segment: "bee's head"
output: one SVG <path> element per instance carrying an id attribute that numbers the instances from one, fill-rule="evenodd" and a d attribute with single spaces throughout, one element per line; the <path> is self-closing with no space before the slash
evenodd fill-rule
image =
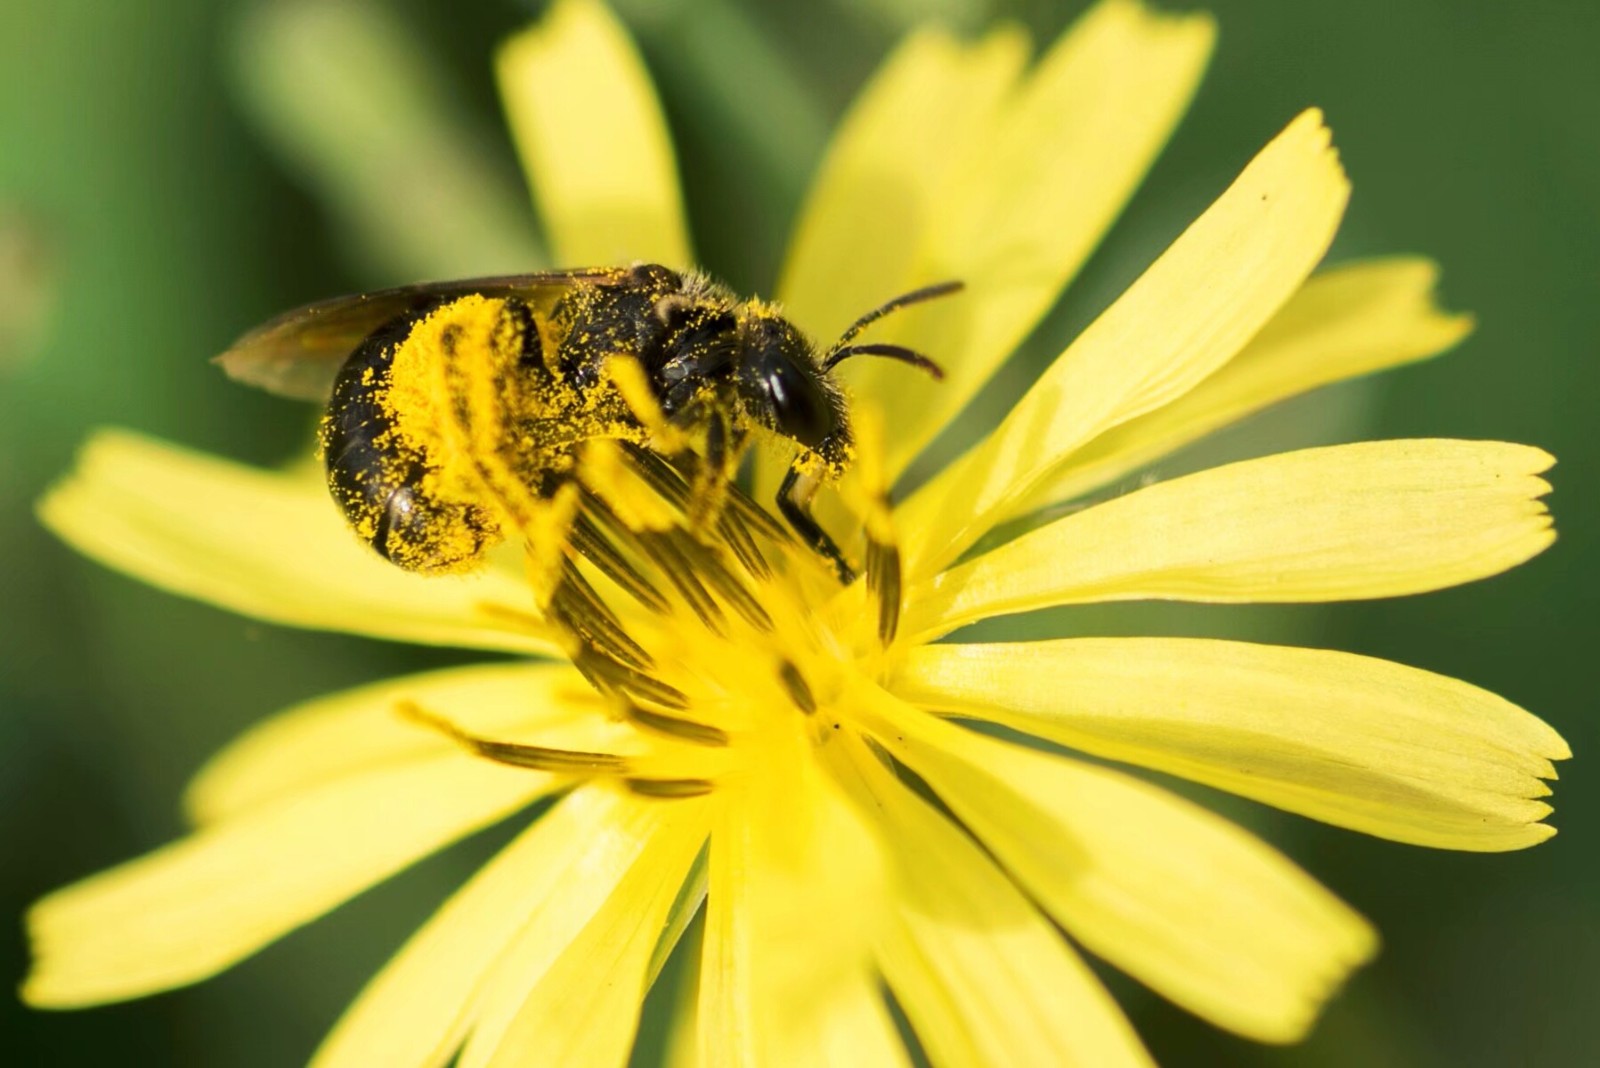
<path id="1" fill-rule="evenodd" d="M 836 473 L 842 471 L 851 440 L 845 397 L 809 341 L 795 326 L 769 306 L 751 302 L 741 314 L 736 387 L 749 413 L 768 429 L 816 454 Z"/>
<path id="2" fill-rule="evenodd" d="M 846 397 L 831 371 L 842 360 L 859 355 L 886 357 L 912 364 L 941 379 L 943 371 L 927 357 L 897 344 L 852 344 L 853 339 L 874 322 L 898 308 L 960 291 L 961 282 L 946 282 L 906 293 L 859 317 L 824 354 L 819 355 L 802 333 L 769 305 L 753 301 L 743 307 L 740 317 L 740 353 L 737 377 L 738 390 L 749 411 L 765 426 L 811 451 L 822 460 L 831 476 L 838 477 L 847 465 L 851 443 Z"/>

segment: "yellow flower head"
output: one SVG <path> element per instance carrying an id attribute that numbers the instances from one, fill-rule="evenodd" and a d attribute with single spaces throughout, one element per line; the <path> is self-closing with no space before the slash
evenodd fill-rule
<path id="1" fill-rule="evenodd" d="M 937 356 L 948 372 L 940 383 L 883 363 L 849 368 L 858 457 L 820 513 L 867 574 L 850 586 L 763 511 L 785 458 L 762 457 L 752 496 L 730 496 L 711 535 L 692 536 L 690 488 L 646 450 L 600 449 L 584 459 L 585 490 L 607 501 L 619 522 L 592 540 L 572 568 L 560 595 L 522 561 L 429 579 L 378 561 L 303 472 L 260 472 L 113 431 L 99 435 L 41 509 L 47 524 L 85 553 L 174 591 L 282 624 L 522 654 L 523 659 L 387 681 L 288 710 L 222 752 L 191 786 L 192 836 L 45 898 L 28 917 L 37 959 L 23 995 L 37 1006 L 81 1007 L 206 978 L 430 852 L 547 797 L 554 803 L 428 921 L 362 993 L 317 1055 L 318 1065 L 489 1065 L 626 1063 L 644 995 L 698 911 L 706 921 L 673 1052 L 682 1064 L 907 1064 L 885 986 L 934 1064 L 1144 1065 L 1150 1058 L 1073 943 L 1218 1026 L 1270 1043 L 1298 1040 L 1344 977 L 1376 949 L 1370 926 L 1283 856 L 1236 826 L 1104 762 L 1156 769 L 1347 828 L 1424 846 L 1494 852 L 1539 843 L 1561 738 L 1532 715 L 1467 683 L 1344 652 L 1195 639 L 1082 637 L 1020 643 L 963 643 L 966 624 L 1035 608 L 1125 600 L 1309 602 L 1413 594 L 1485 577 L 1532 557 L 1551 542 L 1541 450 L 1496 442 L 1417 440 L 1335 446 L 1249 460 L 1108 497 L 1104 491 L 1159 456 L 1262 407 L 1319 385 L 1441 352 L 1470 327 L 1431 304 L 1432 265 L 1400 257 L 1314 272 L 1337 228 L 1349 189 L 1318 112 L 1296 117 L 1142 276 L 1067 348 L 986 439 L 893 507 L 886 491 L 1045 314 L 1116 216 L 1191 98 L 1213 42 L 1211 21 L 1104 0 L 1031 66 L 1022 34 L 1004 29 L 971 44 L 928 30 L 902 44 L 846 120 L 804 209 L 778 291 L 785 315 L 822 339 L 893 294 L 958 277 L 966 292 L 874 328 L 881 338 Z M 564 0 L 498 59 L 513 128 L 561 262 L 691 264 L 667 136 L 644 71 L 619 27 L 594 0 Z"/>

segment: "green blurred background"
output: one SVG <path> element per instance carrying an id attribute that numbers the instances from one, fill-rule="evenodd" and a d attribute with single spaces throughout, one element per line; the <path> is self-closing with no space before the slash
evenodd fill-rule
<path id="1" fill-rule="evenodd" d="M 157 593 L 77 558 L 38 528 L 30 507 L 92 426 L 117 423 L 254 462 L 277 462 L 308 443 L 306 411 L 227 383 L 205 360 L 262 317 L 306 299 L 390 282 L 531 267 L 541 252 L 500 121 L 486 57 L 495 41 L 537 13 L 532 2 L 485 0 L 452 11 L 418 0 L 306 2 L 11 0 L 0 14 L 0 576 L 0 974 L 19 979 L 26 957 L 16 917 L 39 893 L 180 834 L 177 798 L 188 773 L 241 728 L 283 705 L 348 684 L 451 662 L 451 655 L 263 626 Z M 1356 191 L 1332 258 L 1415 250 L 1442 262 L 1446 303 L 1478 313 L 1478 333 L 1449 358 L 1297 401 L 1161 467 L 1161 473 L 1286 447 L 1376 436 L 1448 435 L 1529 441 L 1554 451 L 1559 543 L 1535 562 L 1485 583 L 1417 598 L 1332 608 L 1124 609 L 1050 617 L 1053 631 L 1203 633 L 1329 644 L 1453 674 L 1506 695 L 1558 726 L 1578 751 L 1556 791 L 1558 838 L 1525 854 L 1457 855 L 1391 845 L 1221 798 L 1206 798 L 1268 835 L 1379 924 L 1387 944 L 1303 1046 L 1278 1051 L 1237 1042 L 1120 982 L 1117 988 L 1157 1057 L 1169 1065 L 1600 1065 L 1600 794 L 1589 771 L 1600 557 L 1597 313 L 1600 204 L 1600 6 L 1589 3 L 1359 0 L 1317 5 L 1218 0 L 1220 51 L 1189 118 L 1093 264 L 993 393 L 1004 400 L 1127 282 L 1294 112 L 1311 103 L 1325 107 Z M 692 220 L 705 264 L 745 292 L 769 287 L 791 214 L 832 122 L 905 27 L 934 13 L 967 28 L 1010 16 L 1049 39 L 1084 5 L 972 0 L 818 0 L 801 6 L 740 0 L 618 1 L 659 81 L 679 147 Z M 502 829 L 435 858 L 208 984 L 126 1005 L 73 1014 L 36 1014 L 0 997 L 0 1059 L 9 1064 L 281 1065 L 302 1062 L 365 977 L 499 840 Z"/>

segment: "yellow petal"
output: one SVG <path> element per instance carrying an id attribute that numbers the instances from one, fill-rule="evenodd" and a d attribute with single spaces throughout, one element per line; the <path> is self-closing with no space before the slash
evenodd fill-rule
<path id="1" fill-rule="evenodd" d="M 36 904 L 27 917 L 36 963 L 23 988 L 23 997 L 33 1005 L 66 1008 L 134 997 L 209 977 L 442 846 L 517 810 L 557 784 L 550 776 L 453 754 L 431 760 L 372 770 L 284 799 L 230 822 L 201 831 L 146 856 L 53 893 Z"/>
<path id="2" fill-rule="evenodd" d="M 1537 554 L 1555 538 L 1541 497 L 1551 487 L 1536 475 L 1554 462 L 1540 449 L 1508 443 L 1403 439 L 1305 450 L 1236 463 L 1146 488 L 1056 521 L 933 579 L 911 597 L 905 629 L 924 638 L 985 617 L 1061 604 L 1136 599 L 1165 599 L 1222 602 L 1311 602 L 1396 596 L 1447 587 L 1498 573 Z"/>
<path id="3" fill-rule="evenodd" d="M 887 299 L 937 279 L 927 276 L 935 267 L 923 262 L 922 247 L 934 227 L 957 160 L 971 155 L 995 122 L 1027 59 L 1028 41 L 1018 29 L 996 30 L 974 44 L 963 42 L 944 30 L 930 27 L 911 34 L 898 46 L 859 95 L 834 136 L 797 219 L 777 291 L 787 314 L 821 345 L 829 344 L 855 319 Z M 756 453 L 757 498 L 770 499 L 789 457 L 764 450 Z M 872 371 L 859 359 L 840 371 L 848 382 Z M 938 310 L 931 305 L 904 314 L 920 318 Z M 913 375 L 903 373 L 892 381 L 904 387 Z M 955 299 L 969 307 L 970 293 Z"/>
<path id="4" fill-rule="evenodd" d="M 1016 515 L 1083 495 L 1224 426 L 1272 404 L 1317 387 L 1436 355 L 1459 343 L 1472 329 L 1471 316 L 1442 312 L 1432 298 L 1439 271 L 1432 262 L 1414 257 L 1393 257 L 1333 267 L 1313 277 L 1235 358 L 1191 391 L 1167 405 L 1106 432 L 1070 455 L 1064 466 L 1011 509 Z"/>
<path id="5" fill-rule="evenodd" d="M 892 53 L 857 98 L 835 134 L 796 221 L 778 291 L 789 314 L 821 340 L 836 336 L 856 318 L 884 299 L 921 282 L 920 249 L 934 229 L 939 199 L 958 160 L 971 153 L 991 126 L 1027 60 L 1026 36 L 1013 28 L 991 32 L 980 41 L 965 43 L 943 29 L 927 28 L 910 35 Z"/>
<path id="6" fill-rule="evenodd" d="M 956 826 L 909 790 L 864 750 L 854 762 L 863 794 L 879 813 L 896 870 L 899 904 L 894 922 L 886 925 L 877 952 L 887 979 L 933 1063 L 944 1066 L 1051 1065 L 1108 1068 L 1153 1064 L 1130 1025 L 1102 985 L 1051 924 Z"/>
<path id="7" fill-rule="evenodd" d="M 974 313 L 996 298 L 995 283 L 974 277 L 975 259 L 948 263 L 952 250 L 941 246 L 941 226 L 963 198 L 968 215 L 982 205 L 975 196 L 985 191 L 958 177 L 976 166 L 1007 112 L 1029 52 L 1027 37 L 1015 27 L 996 30 L 977 42 L 962 42 L 944 30 L 928 28 L 911 35 L 894 51 L 859 96 L 834 137 L 797 220 L 777 291 L 787 313 L 820 344 L 826 346 L 858 317 L 892 297 L 932 282 L 961 278 L 970 288 L 961 295 L 901 313 L 873 331 L 873 337 L 915 343 L 937 322 L 943 333 L 927 350 L 953 376 L 980 382 L 988 369 L 956 342 L 972 332 Z M 854 389 L 879 398 L 886 382 L 894 387 L 880 402 L 889 405 L 899 389 L 919 389 L 916 372 L 899 366 L 883 381 L 871 360 L 843 364 L 842 374 Z M 909 406 L 894 412 L 896 430 L 908 436 L 893 458 L 895 472 L 936 429 L 935 413 Z"/>
<path id="8" fill-rule="evenodd" d="M 786 1044 L 769 1063 L 776 1067 L 789 1065 L 814 1065 L 820 1068 L 857 1068 L 863 1064 L 888 1068 L 911 1068 L 912 1063 L 882 996 L 876 975 L 863 970 L 843 979 L 831 990 L 825 1003 L 817 1007 L 814 1025 L 788 1034 Z"/>
<path id="9" fill-rule="evenodd" d="M 469 732 L 514 741 L 589 751 L 607 749 L 616 732 L 594 692 L 576 671 L 566 665 L 513 663 L 459 668 L 393 679 L 307 702 L 265 720 L 215 755 L 190 783 L 184 805 L 196 822 L 207 823 L 233 817 L 252 807 L 364 770 L 460 751 L 458 742 L 404 717 L 397 711 L 406 701 L 443 716 Z"/>
<path id="10" fill-rule="evenodd" d="M 1166 792 L 1113 771 L 1018 747 L 950 725 L 896 702 L 882 701 L 880 743 L 922 777 L 1020 885 L 1074 937 L 1087 948 L 1178 1004 L 1219 1026 L 1261 1041 L 1291 1042 L 1305 1035 L 1321 1006 L 1351 971 L 1375 952 L 1375 935 L 1366 923 L 1282 855 L 1234 825 Z"/>
<path id="11" fill-rule="evenodd" d="M 488 1068 L 519 1068 L 529 1065 L 559 1065 L 577 1068 L 619 1068 L 628 1062 L 643 1000 L 653 977 L 649 967 L 676 898 L 707 833 L 705 799 L 655 803 L 663 810 L 661 824 L 640 856 L 611 889 L 599 891 L 604 902 L 528 994 L 495 1049 Z M 469 1049 L 461 1068 L 476 1064 Z"/>
<path id="12" fill-rule="evenodd" d="M 557 0 L 543 20 L 504 43 L 496 59 L 497 74 L 514 139 L 538 202 L 555 262 L 565 266 L 602 266 L 645 260 L 683 268 L 692 264 L 671 139 L 647 70 L 622 25 L 596 0 Z"/>
<path id="13" fill-rule="evenodd" d="M 1252 161 L 1228 190 L 1105 312 L 1067 348 L 988 439 L 929 484 L 907 504 L 908 575 L 921 576 L 939 570 L 1007 514 L 1074 450 L 1107 430 L 1178 398 L 1234 356 L 1301 285 L 1328 247 L 1344 208 L 1349 188 L 1318 111 L 1300 115 Z"/>
<path id="14" fill-rule="evenodd" d="M 608 963 L 595 956 L 596 973 L 581 974 L 585 953 L 576 961 L 566 960 L 572 948 L 612 930 L 632 912 L 652 908 L 653 895 L 662 882 L 672 882 L 668 907 L 707 831 L 701 803 L 670 802 L 629 796 L 608 786 L 595 785 L 575 793 L 612 795 L 588 798 L 582 804 L 606 809 L 606 818 L 594 820 L 588 839 L 566 864 L 546 875 L 523 897 L 528 914 L 513 932 L 478 1001 L 471 1032 L 459 1068 L 481 1068 L 495 1059 L 530 997 L 553 974 L 586 984 L 605 980 Z M 630 1040 L 642 989 L 637 981 L 630 987 L 634 1002 L 625 1037 Z M 538 1064 L 577 1063 L 561 1058 L 532 1057 L 521 1063 Z M 664 924 L 659 919 L 645 949 L 646 963 Z M 685 851 L 674 882 L 667 872 Z M 560 990 L 545 987 L 543 997 L 556 997 Z M 516 1042 L 534 1041 L 518 1031 Z"/>
<path id="15" fill-rule="evenodd" d="M 553 652 L 555 648 L 515 621 L 530 599 L 519 580 L 494 568 L 452 578 L 424 578 L 385 563 L 350 531 L 323 488 L 312 479 L 251 468 L 122 431 L 102 430 L 85 444 L 77 468 L 39 503 L 42 522 L 73 547 L 102 563 L 168 591 L 269 622 L 420 643 L 525 652 Z"/>
<path id="16" fill-rule="evenodd" d="M 894 1064 L 905 1056 L 869 980 L 871 950 L 885 898 L 878 846 L 862 819 L 819 770 L 800 738 L 774 740 L 771 751 L 751 760 L 762 774 L 719 783 L 709 862 L 709 887 L 698 1014 L 701 1061 L 708 1066 L 816 1064 Z M 847 1058 L 852 1043 L 857 1043 L 853 1061 Z"/>
<path id="17" fill-rule="evenodd" d="M 895 430 L 889 460 L 891 475 L 899 471 L 967 401 L 1050 307 L 1116 217 L 1188 105 L 1210 52 L 1215 30 L 1209 16 L 1160 14 L 1138 2 L 1107 0 L 1091 10 L 1016 84 L 1025 42 L 1012 30 L 964 48 L 942 35 L 927 32 L 904 45 L 863 96 L 831 150 L 799 224 L 780 291 L 792 312 L 826 343 L 858 315 L 898 292 L 956 277 L 969 287 L 961 296 L 898 316 L 874 334 L 928 353 L 948 370 L 940 383 L 879 361 L 856 360 L 846 375 L 859 392 L 884 404 Z"/>
<path id="18" fill-rule="evenodd" d="M 1571 755 L 1564 741 L 1550 726 L 1500 697 L 1457 680 L 1377 659 L 1338 652 L 1209 640 L 1111 638 L 1014 644 L 929 646 L 910 651 L 890 685 L 909 703 L 990 720 L 1099 756 L 1175 774 L 1330 823 L 1413 844 L 1484 851 L 1525 847 L 1549 837 L 1553 829 L 1536 822 L 1551 810 L 1536 799 L 1550 792 L 1541 780 L 1556 775 L 1550 761 Z"/>
<path id="19" fill-rule="evenodd" d="M 609 789 L 580 788 L 556 804 L 450 899 L 375 977 L 343 1016 L 313 1059 L 313 1068 L 437 1068 L 449 1062 L 470 1027 L 491 970 L 537 909 L 554 894 L 600 901 L 613 890 L 613 873 L 605 867 L 587 868 L 602 843 L 615 836 L 614 824 L 626 799 Z"/>

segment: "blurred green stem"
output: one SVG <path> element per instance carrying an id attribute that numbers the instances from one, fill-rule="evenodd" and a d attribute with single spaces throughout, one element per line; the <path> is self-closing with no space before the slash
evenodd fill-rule
<path id="1" fill-rule="evenodd" d="M 653 0 L 615 0 L 617 8 L 649 49 L 650 58 L 664 76 L 683 89 L 689 105 L 705 115 L 707 127 L 723 131 L 730 140 L 748 149 L 762 172 L 750 176 L 750 186 L 780 205 L 796 203 L 828 136 L 829 120 L 787 55 L 747 11 L 729 0 L 695 0 L 689 3 L 663 4 Z"/>
<path id="2" fill-rule="evenodd" d="M 269 143 L 323 202 L 347 235 L 356 266 L 379 283 L 533 270 L 546 265 L 525 194 L 506 168 L 497 166 L 463 110 L 453 105 L 447 82 L 422 42 L 384 6 L 364 0 L 270 0 L 253 10 L 239 25 L 233 52 L 235 81 L 243 104 Z"/>

